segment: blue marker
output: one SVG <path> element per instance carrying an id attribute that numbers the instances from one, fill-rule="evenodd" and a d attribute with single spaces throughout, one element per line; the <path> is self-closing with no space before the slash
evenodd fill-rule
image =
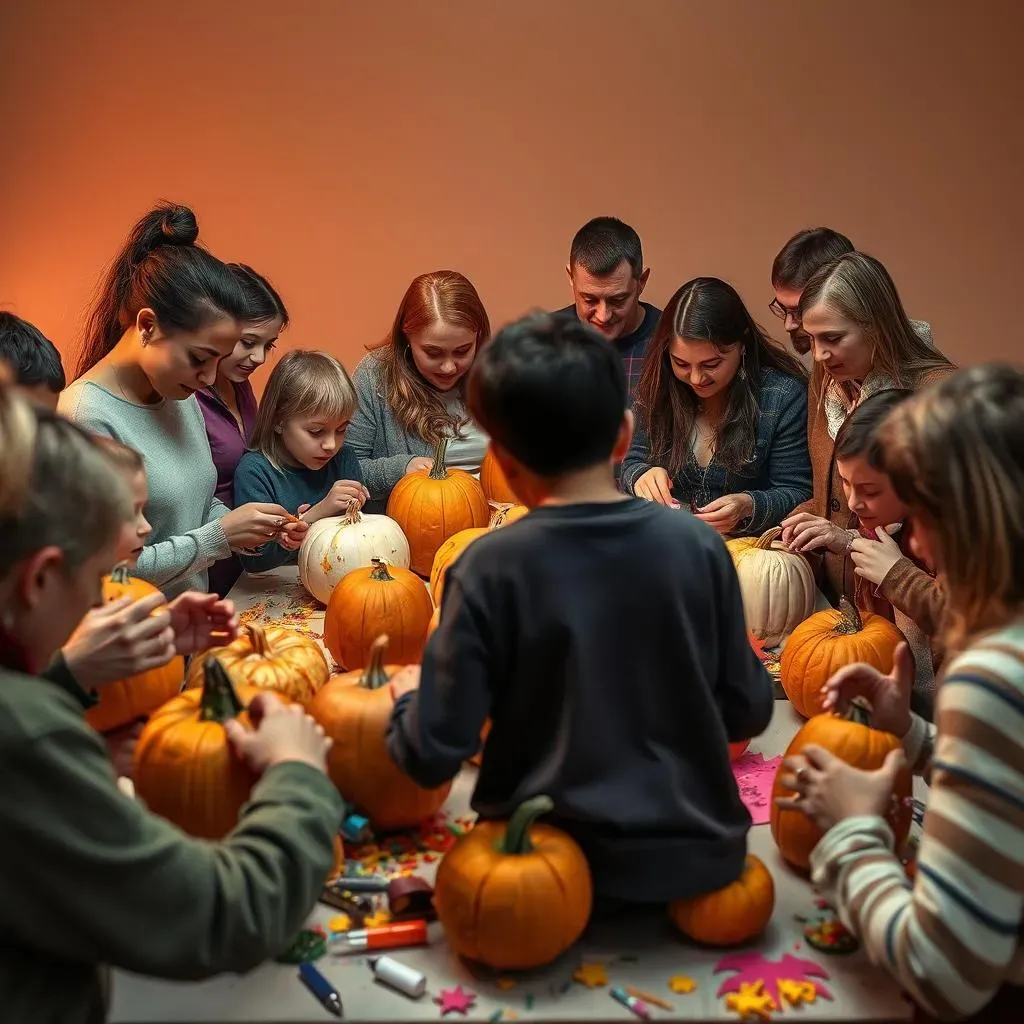
<path id="1" fill-rule="evenodd" d="M 312 962 L 304 962 L 299 967 L 299 977 L 314 996 L 326 1009 L 337 1017 L 343 1017 L 343 1008 L 340 995 L 333 986 L 319 971 Z"/>
<path id="2" fill-rule="evenodd" d="M 650 1020 L 651 1016 L 646 1004 L 642 1000 L 630 995 L 622 987 L 614 987 L 609 992 L 610 996 L 642 1020 Z"/>

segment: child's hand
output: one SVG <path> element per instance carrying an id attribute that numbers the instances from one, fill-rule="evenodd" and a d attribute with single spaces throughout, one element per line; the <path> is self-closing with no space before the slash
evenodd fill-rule
<path id="1" fill-rule="evenodd" d="M 278 538 L 278 542 L 285 550 L 297 550 L 301 545 L 309 529 L 309 523 L 303 520 L 293 523 L 286 523 L 281 532 Z"/>
<path id="2" fill-rule="evenodd" d="M 413 457 L 407 464 L 405 472 L 406 475 L 422 470 L 430 470 L 433 466 L 433 459 L 429 457 Z"/>
<path id="3" fill-rule="evenodd" d="M 678 504 L 672 496 L 672 482 L 667 471 L 663 468 L 655 466 L 643 473 L 636 481 L 634 488 L 634 496 L 668 506 L 672 506 Z"/>
<path id="4" fill-rule="evenodd" d="M 391 698 L 396 701 L 405 694 L 418 689 L 420 681 L 420 667 L 414 665 L 403 668 L 392 677 L 390 683 Z"/>
<path id="5" fill-rule="evenodd" d="M 803 553 L 824 548 L 835 554 L 846 554 L 849 550 L 853 535 L 848 531 L 836 526 L 827 519 L 804 512 L 792 515 L 781 522 L 782 531 L 781 542 L 795 553 Z"/>
<path id="6" fill-rule="evenodd" d="M 914 658 L 907 643 L 903 642 L 896 647 L 892 671 L 886 676 L 874 667 L 861 663 L 846 666 L 834 674 L 822 688 L 822 705 L 825 712 L 844 711 L 848 702 L 855 698 L 866 699 L 871 706 L 873 727 L 903 737 L 911 726 L 910 702 L 915 672 Z"/>
<path id="7" fill-rule="evenodd" d="M 880 527 L 875 530 L 877 541 L 859 536 L 853 540 L 850 551 L 850 555 L 855 567 L 855 573 L 876 585 L 880 585 L 890 570 L 903 556 L 897 543 L 884 528 Z"/>
<path id="8" fill-rule="evenodd" d="M 361 508 L 369 498 L 369 492 L 363 484 L 357 481 L 339 480 L 334 483 L 324 498 L 304 514 L 305 521 L 311 523 L 324 518 L 344 515 L 354 502 L 356 508 Z"/>
<path id="9" fill-rule="evenodd" d="M 279 534 L 282 527 L 293 517 L 280 504 L 253 502 L 242 505 L 226 514 L 219 520 L 230 547 L 234 551 L 246 552 L 260 547 Z"/>
<path id="10" fill-rule="evenodd" d="M 731 533 L 742 520 L 747 519 L 753 514 L 753 498 L 747 493 L 726 494 L 695 511 L 695 517 L 710 525 L 720 533 L 724 535 Z"/>
<path id="11" fill-rule="evenodd" d="M 168 603 L 167 608 L 171 618 L 171 626 L 174 632 L 176 653 L 180 655 L 192 654 L 229 643 L 237 635 L 239 620 L 232 601 L 219 599 L 216 594 L 206 594 L 194 591 L 187 591 Z"/>
<path id="12" fill-rule="evenodd" d="M 260 774 L 277 764 L 294 761 L 308 764 L 322 772 L 326 772 L 326 755 L 332 743 L 323 730 L 298 704 L 285 705 L 272 693 L 264 692 L 254 698 L 248 709 L 254 728 L 248 731 L 236 718 L 226 722 L 225 727 L 228 737 L 239 756 L 255 771 Z"/>

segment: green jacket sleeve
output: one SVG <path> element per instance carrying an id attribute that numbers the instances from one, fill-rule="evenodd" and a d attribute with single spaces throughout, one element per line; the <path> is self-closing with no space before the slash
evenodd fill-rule
<path id="1" fill-rule="evenodd" d="M 314 906 L 332 862 L 332 840 L 341 823 L 341 800 L 327 777 L 303 763 L 286 763 L 269 770 L 256 786 L 235 830 L 221 843 L 193 839 L 118 791 L 110 762 L 99 736 L 71 718 L 47 732 L 0 747 L 0 776 L 8 781 L 0 790 L 0 872 L 17 883 L 0 903 L 0 932 L 13 941 L 67 959 L 99 963 L 164 978 L 197 979 L 223 972 L 245 972 L 286 947 Z"/>

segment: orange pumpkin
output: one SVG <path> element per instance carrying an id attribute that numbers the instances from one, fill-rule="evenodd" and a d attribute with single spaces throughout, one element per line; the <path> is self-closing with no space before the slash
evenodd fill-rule
<path id="1" fill-rule="evenodd" d="M 402 477 L 391 491 L 386 513 L 400 525 L 411 547 L 410 568 L 423 577 L 428 576 L 436 553 L 445 540 L 461 530 L 487 526 L 490 512 L 487 500 L 479 481 L 465 471 L 447 468 L 445 461 L 448 439 L 442 439 L 436 447 L 432 469 L 415 471 Z"/>
<path id="2" fill-rule="evenodd" d="M 434 558 L 430 574 L 430 590 L 435 606 L 440 607 L 445 578 L 448 570 L 470 543 L 489 532 L 488 528 L 472 528 L 460 531 L 445 541 L 438 550 Z"/>
<path id="3" fill-rule="evenodd" d="M 210 650 L 207 654 L 218 659 L 235 684 L 273 690 L 305 706 L 330 677 L 330 670 L 322 650 L 315 640 L 294 630 L 278 625 L 263 626 L 247 622 L 241 635 L 228 645 Z M 203 686 L 205 658 L 195 658 L 190 666 L 187 683 L 188 689 Z"/>
<path id="4" fill-rule="evenodd" d="M 554 807 L 549 797 L 539 796 L 523 803 L 508 821 L 480 821 L 450 848 L 437 869 L 434 904 L 452 950 L 461 956 L 499 970 L 531 969 L 549 964 L 577 941 L 587 924 L 592 907 L 592 885 L 588 864 L 577 843 L 554 826 L 536 823 L 536 818 Z"/>
<path id="5" fill-rule="evenodd" d="M 674 901 L 669 907 L 669 914 L 677 928 L 693 940 L 711 946 L 734 946 L 748 941 L 763 933 L 774 911 L 775 895 L 773 878 L 763 863 L 755 855 L 748 855 L 742 875 L 736 881 L 720 890 L 687 900 Z"/>
<path id="6" fill-rule="evenodd" d="M 501 504 L 513 504 L 518 502 L 518 498 L 510 487 L 503 471 L 492 449 L 489 445 L 480 467 L 480 482 L 486 496 L 489 501 Z"/>
<path id="7" fill-rule="evenodd" d="M 86 721 L 97 731 L 106 732 L 143 718 L 181 691 L 185 675 L 185 659 L 178 656 L 161 666 L 97 688 L 99 703 L 85 712 Z M 102 581 L 102 598 L 107 604 L 128 595 L 135 602 L 158 592 L 157 588 L 145 581 L 132 577 L 127 566 L 119 565 Z"/>
<path id="8" fill-rule="evenodd" d="M 490 529 L 496 529 L 511 524 L 526 515 L 529 510 L 527 506 L 518 504 L 502 504 L 494 507 L 489 522 Z"/>
<path id="9" fill-rule="evenodd" d="M 427 636 L 430 637 L 437 628 L 440 622 L 440 607 L 438 604 L 434 609 L 434 610 L 429 623 Z"/>
<path id="10" fill-rule="evenodd" d="M 233 718 L 250 726 L 246 705 L 264 690 L 254 686 L 236 687 L 220 661 L 214 657 L 203 658 L 204 681 L 201 689 L 191 689 L 169 701 L 151 715 L 136 744 L 132 777 L 135 790 L 151 811 L 168 819 L 192 836 L 219 840 L 236 826 L 240 809 L 247 800 L 258 776 L 236 755 L 227 738 L 223 723 Z"/>
<path id="11" fill-rule="evenodd" d="M 822 712 L 822 688 L 829 678 L 842 667 L 859 662 L 867 663 L 884 672 L 891 671 L 896 646 L 905 639 L 898 628 L 882 616 L 871 613 L 861 614 L 851 602 L 843 598 L 838 609 L 828 609 L 814 614 L 794 629 L 783 649 L 780 660 L 780 676 L 782 685 L 793 706 L 802 717 L 809 718 Z"/>
<path id="12" fill-rule="evenodd" d="M 340 668 L 351 670 L 362 668 L 368 663 L 373 642 L 383 633 L 392 638 L 390 649 L 397 662 L 406 664 L 420 662 L 434 606 L 422 580 L 409 570 L 386 565 L 382 560 L 374 558 L 370 567 L 353 570 L 344 577 L 332 593 L 324 618 L 324 643 Z"/>
<path id="13" fill-rule="evenodd" d="M 482 728 L 480 739 L 481 747 L 480 751 L 469 759 L 470 763 L 476 766 L 480 766 L 482 762 L 483 747 L 491 730 L 491 720 L 486 719 Z"/>
<path id="14" fill-rule="evenodd" d="M 749 738 L 748 740 L 729 743 L 730 760 L 734 761 L 744 754 L 750 743 Z"/>
<path id="15" fill-rule="evenodd" d="M 817 745 L 857 768 L 867 771 L 879 769 L 890 752 L 900 748 L 900 741 L 891 734 L 871 728 L 869 714 L 863 706 L 853 702 L 846 717 L 821 713 L 809 719 L 794 737 L 785 753 L 786 758 L 798 755 L 809 745 Z M 770 822 L 772 834 L 782 857 L 793 866 L 804 871 L 808 870 L 810 853 L 824 834 L 802 811 L 778 808 L 774 800 L 780 796 L 792 796 L 792 792 L 784 787 L 781 780 L 786 773 L 780 768 L 773 784 Z M 887 819 L 892 827 L 898 849 L 908 836 L 912 817 L 910 802 L 913 782 L 908 768 L 898 774 L 894 795 L 894 805 Z"/>
<path id="16" fill-rule="evenodd" d="M 389 639 L 382 635 L 372 646 L 370 660 L 364 670 L 334 677 L 315 697 L 308 710 L 334 742 L 327 759 L 330 777 L 342 795 L 382 831 L 414 827 L 437 812 L 447 797 L 451 784 L 428 790 L 420 788 L 395 765 L 387 752 L 385 736 L 394 702 L 388 682 L 398 666 L 385 666 L 384 657 Z"/>

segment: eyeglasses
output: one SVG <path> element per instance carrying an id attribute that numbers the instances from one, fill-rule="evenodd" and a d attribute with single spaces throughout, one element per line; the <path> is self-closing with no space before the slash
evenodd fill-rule
<path id="1" fill-rule="evenodd" d="M 773 314 L 781 319 L 785 319 L 788 315 L 798 322 L 800 321 L 799 309 L 796 307 L 792 308 L 788 308 L 781 304 L 777 299 L 773 299 L 769 304 L 769 308 Z"/>

